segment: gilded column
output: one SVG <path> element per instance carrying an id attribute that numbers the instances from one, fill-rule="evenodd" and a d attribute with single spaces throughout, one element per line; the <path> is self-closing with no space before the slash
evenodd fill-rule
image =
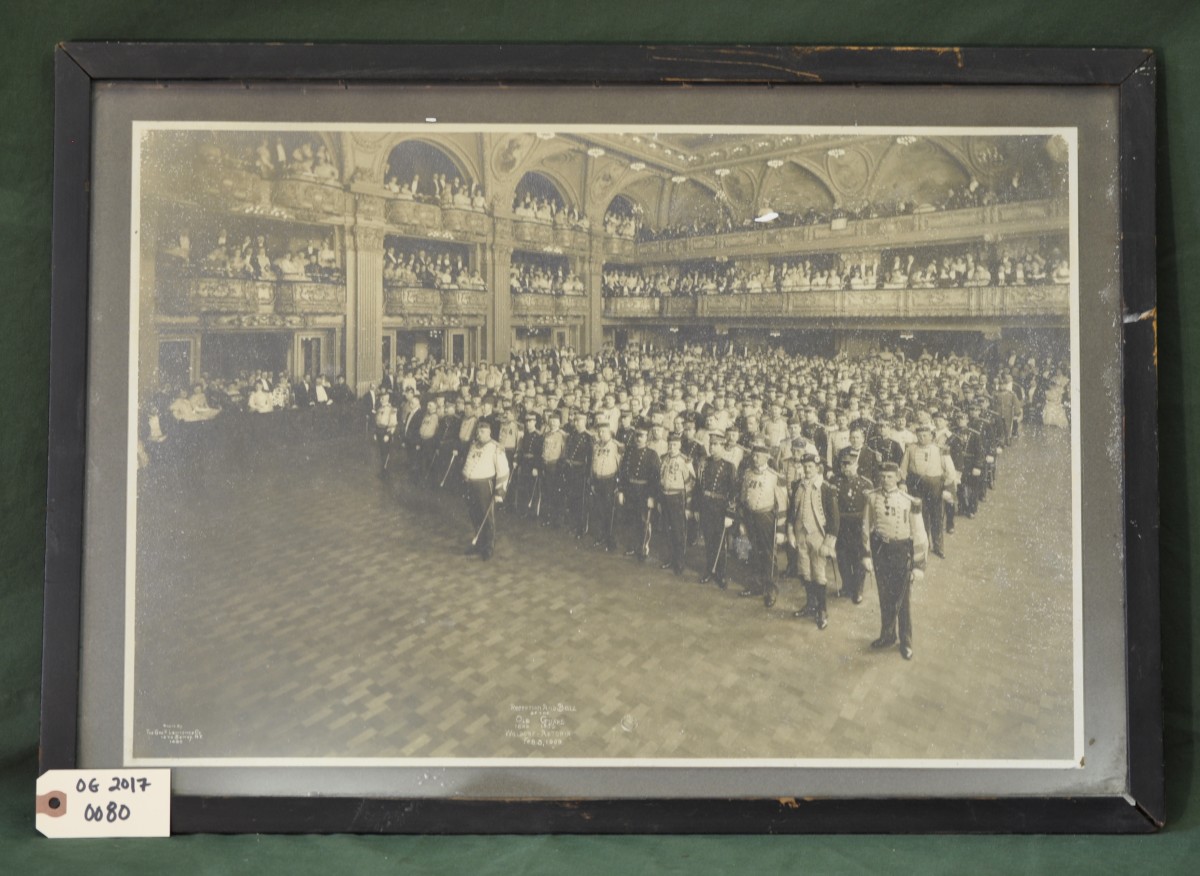
<path id="1" fill-rule="evenodd" d="M 383 313 L 383 227 L 357 225 L 348 239 L 346 275 L 347 279 L 347 333 L 346 338 L 347 380 L 360 395 L 369 384 L 377 382 L 382 376 L 381 350 Z"/>
<path id="2" fill-rule="evenodd" d="M 584 276 L 585 291 L 588 305 L 585 317 L 583 337 L 581 341 L 583 354 L 593 354 L 603 347 L 603 269 L 605 258 L 603 231 L 596 228 L 597 222 L 589 232 L 589 251 L 586 261 Z"/>
<path id="3" fill-rule="evenodd" d="M 511 221 L 497 217 L 494 221 L 495 232 L 486 276 L 490 297 L 487 321 L 485 328 L 487 357 L 492 363 L 501 364 L 507 362 L 511 351 L 512 322 L 511 317 L 511 299 L 509 287 L 513 248 L 511 234 Z"/>

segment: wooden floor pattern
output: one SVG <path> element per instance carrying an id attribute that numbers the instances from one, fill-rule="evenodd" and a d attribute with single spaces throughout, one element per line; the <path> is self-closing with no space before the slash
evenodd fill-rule
<path id="1" fill-rule="evenodd" d="M 915 660 L 903 661 L 897 650 L 871 651 L 880 618 L 873 588 L 862 605 L 831 599 L 829 629 L 791 618 L 793 593 L 772 609 L 698 582 L 703 548 L 693 547 L 686 577 L 597 550 L 556 528 L 541 528 L 501 512 L 497 553 L 489 563 L 462 553 L 473 532 L 457 496 L 414 489 L 402 478 L 380 480 L 371 450 L 357 438 L 326 439 L 238 460 L 207 460 L 200 472 L 157 472 L 139 486 L 136 679 L 134 752 L 145 757 L 244 757 L 1023 758 L 1072 757 L 1072 701 L 1069 446 L 1065 435 L 1023 439 L 1004 456 L 1000 483 L 973 520 L 962 520 L 913 596 Z"/>

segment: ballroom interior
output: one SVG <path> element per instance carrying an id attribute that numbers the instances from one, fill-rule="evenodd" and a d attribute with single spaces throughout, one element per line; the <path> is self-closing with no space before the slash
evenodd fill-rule
<path id="1" fill-rule="evenodd" d="M 675 758 L 1069 760 L 1075 756 L 1071 460 L 1070 430 L 1027 431 L 1006 453 L 999 481 L 976 520 L 964 520 L 913 595 L 916 659 L 872 651 L 880 610 L 870 583 L 864 604 L 835 600 L 827 631 L 792 619 L 793 591 L 775 609 L 699 583 L 704 546 L 692 544 L 682 579 L 500 512 L 496 556 L 487 564 L 461 554 L 471 526 L 454 490 L 414 491 L 402 477 L 385 476 L 358 406 L 344 429 L 304 412 L 275 414 L 285 426 L 237 432 L 232 443 L 190 446 L 185 466 L 148 465 L 138 476 L 134 755 L 152 757 L 243 758 Z M 575 355 L 696 348 L 722 361 L 773 349 L 804 357 L 1026 356 L 1069 362 L 1072 252 L 1067 143 L 1052 135 L 657 131 L 312 129 L 247 127 L 147 130 L 136 169 L 139 196 L 137 396 L 141 405 L 204 382 L 244 388 L 248 374 L 341 378 L 356 398 L 413 362 L 506 365 L 517 354 L 564 349 Z M 740 559 L 730 564 L 735 586 L 748 575 Z"/>

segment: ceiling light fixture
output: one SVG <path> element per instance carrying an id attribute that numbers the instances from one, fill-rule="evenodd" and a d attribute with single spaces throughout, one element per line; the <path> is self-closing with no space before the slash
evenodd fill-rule
<path id="1" fill-rule="evenodd" d="M 592 147 L 587 150 L 587 155 L 594 158 L 597 158 L 605 155 L 605 149 L 598 147 Z"/>
<path id="2" fill-rule="evenodd" d="M 644 170 L 646 166 L 644 162 L 639 161 L 635 161 L 630 164 L 630 168 L 635 171 L 639 171 Z"/>

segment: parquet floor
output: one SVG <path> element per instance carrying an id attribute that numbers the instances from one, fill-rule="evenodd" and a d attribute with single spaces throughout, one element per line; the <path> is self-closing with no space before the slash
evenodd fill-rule
<path id="1" fill-rule="evenodd" d="M 867 647 L 878 632 L 878 604 L 870 581 L 863 605 L 831 599 L 829 629 L 793 619 L 787 593 L 774 610 L 698 582 L 703 547 L 694 546 L 685 578 L 599 550 L 562 532 L 500 514 L 497 555 L 488 563 L 462 553 L 473 532 L 457 496 L 416 491 L 402 477 L 378 480 L 376 458 L 360 437 L 327 438 L 234 461 L 208 460 L 201 473 L 160 471 L 139 486 L 135 754 L 156 757 L 292 757 L 973 758 L 1071 758 L 1072 714 L 1069 446 L 1066 435 L 1054 434 L 1023 439 L 1004 456 L 1000 483 L 974 520 L 963 520 L 913 594 L 915 660 Z"/>

